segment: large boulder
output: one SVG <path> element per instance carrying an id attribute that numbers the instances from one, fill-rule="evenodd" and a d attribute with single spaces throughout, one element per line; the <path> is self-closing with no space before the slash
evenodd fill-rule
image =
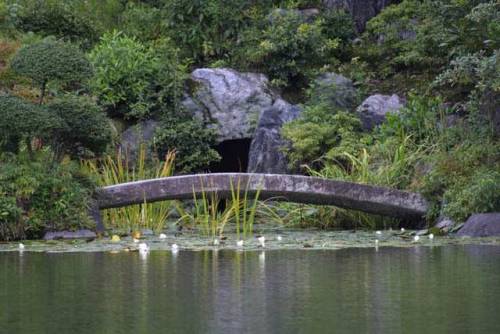
<path id="1" fill-rule="evenodd" d="M 297 118 L 300 113 L 300 108 L 290 104 L 283 100 L 279 99 L 274 105 L 264 110 L 261 115 L 250 147 L 249 158 L 248 172 L 255 173 L 264 173 L 285 174 L 288 170 L 288 163 L 286 158 L 281 148 L 287 144 L 281 137 L 281 129 L 285 123 L 289 122 Z"/>
<path id="2" fill-rule="evenodd" d="M 479 237 L 485 237 L 500 236 L 500 213 L 485 213 L 481 214 L 475 214 L 469 217 L 463 226 L 457 233 L 458 236 Z"/>
<path id="3" fill-rule="evenodd" d="M 323 6 L 328 9 L 341 9 L 345 10 L 350 13 L 356 26 L 357 32 L 362 32 L 365 28 L 367 22 L 378 14 L 386 7 L 392 4 L 402 2 L 399 0 L 323 0 Z"/>
<path id="4" fill-rule="evenodd" d="M 152 120 L 146 120 L 128 128 L 121 134 L 120 147 L 123 151 L 126 151 L 130 161 L 135 161 L 135 157 L 136 157 L 142 144 L 148 144 L 153 139 L 155 132 L 159 125 L 158 121 Z M 149 150 L 149 145 L 147 145 L 147 149 Z"/>
<path id="5" fill-rule="evenodd" d="M 241 73 L 231 69 L 221 68 L 208 69 L 203 67 L 192 72 L 191 76 L 194 86 L 191 93 L 184 99 L 183 104 L 185 108 L 208 124 L 211 123 L 217 131 L 219 142 L 236 139 L 252 138 L 262 111 L 272 106 L 279 97 L 272 92 L 268 85 L 268 80 L 265 75 L 256 73 Z"/>
<path id="6" fill-rule="evenodd" d="M 310 93 L 310 100 L 314 102 L 318 102 L 320 101 L 325 103 L 329 106 L 333 108 L 350 110 L 356 106 L 358 94 L 351 80 L 341 75 L 331 72 L 327 72 L 317 77 L 312 83 Z"/>
<path id="7" fill-rule="evenodd" d="M 385 120 L 387 114 L 392 113 L 397 113 L 400 109 L 404 107 L 404 102 L 399 96 L 395 95 L 383 95 L 377 94 L 368 97 L 357 109 L 357 112 L 361 119 L 363 126 L 364 130 L 370 130 L 376 126 L 382 124 Z"/>

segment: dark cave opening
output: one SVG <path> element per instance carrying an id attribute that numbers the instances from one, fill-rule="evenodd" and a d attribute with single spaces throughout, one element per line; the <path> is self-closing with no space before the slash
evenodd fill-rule
<path id="1" fill-rule="evenodd" d="M 248 167 L 248 162 L 251 139 L 249 138 L 242 139 L 226 140 L 217 145 L 214 149 L 218 152 L 221 157 L 220 161 L 211 165 L 210 168 L 210 172 L 214 173 L 233 172 L 246 172 Z"/>

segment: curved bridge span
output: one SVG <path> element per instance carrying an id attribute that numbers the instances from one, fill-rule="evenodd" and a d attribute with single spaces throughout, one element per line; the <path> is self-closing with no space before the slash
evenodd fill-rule
<path id="1" fill-rule="evenodd" d="M 192 199 L 194 192 L 198 197 L 202 192 L 209 193 L 217 192 L 219 198 L 231 198 L 231 189 L 236 188 L 239 181 L 241 193 L 247 190 L 249 195 L 253 195 L 259 190 L 259 199 L 271 199 L 299 203 L 323 205 L 331 205 L 370 213 L 411 220 L 420 219 L 427 213 L 428 205 L 422 195 L 388 188 L 321 178 L 296 175 L 240 173 L 215 173 L 211 174 L 203 174 L 176 176 L 125 183 L 100 188 L 97 193 L 97 204 L 99 209 L 104 209 L 164 200 L 183 199 Z"/>

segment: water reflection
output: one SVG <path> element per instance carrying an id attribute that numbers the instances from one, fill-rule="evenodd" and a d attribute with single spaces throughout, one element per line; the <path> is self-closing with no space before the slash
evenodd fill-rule
<path id="1" fill-rule="evenodd" d="M 260 251 L 256 252 L 224 251 L 128 253 L 56 254 L 0 253 L 0 333 L 70 332 L 75 333 L 117 333 L 124 332 L 153 333 L 177 332 L 190 333 L 303 333 L 344 332 L 500 332 L 496 305 L 500 297 L 500 247 L 476 246 L 454 246 L 450 247 L 417 247 L 405 249 L 351 249 L 335 251 Z"/>

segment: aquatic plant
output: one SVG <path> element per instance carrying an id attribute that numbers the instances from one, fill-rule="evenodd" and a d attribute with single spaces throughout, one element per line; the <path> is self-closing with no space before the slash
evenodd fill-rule
<path id="1" fill-rule="evenodd" d="M 167 177 L 172 175 L 175 158 L 175 151 L 169 151 L 162 162 L 154 156 L 149 163 L 146 158 L 147 152 L 147 145 L 142 143 L 134 162 L 131 161 L 128 151 L 117 150 L 116 155 L 112 156 L 109 155 L 101 159 L 95 160 L 87 160 L 83 161 L 83 166 L 87 168 L 95 177 L 99 186 L 105 186 L 153 178 Z M 151 229 L 156 232 L 161 231 L 164 227 L 166 221 L 172 211 L 172 201 L 160 201 L 162 202 L 148 203 L 144 202 L 143 204 L 105 210 L 103 216 L 105 226 L 115 228 L 124 229 L 131 231 L 142 229 Z"/>
<path id="2" fill-rule="evenodd" d="M 260 189 L 252 196 L 250 194 L 248 182 L 243 191 L 240 177 L 235 184 L 233 179 L 230 180 L 231 196 L 227 199 L 223 201 L 216 190 L 207 191 L 200 177 L 201 193 L 197 195 L 193 188 L 193 199 L 194 205 L 192 210 L 186 210 L 179 204 L 175 205 L 180 217 L 178 222 L 186 226 L 195 227 L 200 227 L 203 234 L 210 237 L 214 238 L 222 236 L 226 225 L 231 222 L 235 223 L 237 238 L 239 239 L 241 234 L 243 238 L 249 237 L 253 232 L 253 226 L 257 215 L 260 202 L 258 201 Z M 215 187 L 208 185 L 212 189 Z"/>

